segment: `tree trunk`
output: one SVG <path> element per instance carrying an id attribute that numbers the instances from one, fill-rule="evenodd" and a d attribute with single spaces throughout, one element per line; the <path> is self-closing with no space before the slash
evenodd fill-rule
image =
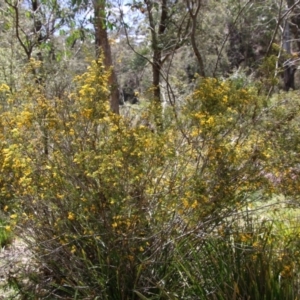
<path id="1" fill-rule="evenodd" d="M 204 65 L 203 59 L 201 54 L 197 47 L 196 43 L 196 39 L 195 28 L 196 28 L 194 24 L 194 18 L 193 21 L 193 27 L 191 37 L 191 42 L 193 50 L 198 62 L 199 70 L 199 75 L 202 77 L 206 77 Z"/>
<path id="2" fill-rule="evenodd" d="M 118 87 L 118 83 L 116 74 L 113 68 L 113 64 L 112 59 L 111 50 L 108 38 L 106 23 L 105 8 L 106 4 L 106 0 L 93 0 L 94 12 L 95 21 L 94 19 L 95 36 L 96 56 L 98 58 L 102 50 L 103 51 L 104 57 L 104 64 L 107 70 L 110 70 L 111 72 L 109 79 L 109 83 L 111 90 L 111 94 L 110 105 L 111 109 L 114 113 L 119 114 L 119 102 L 120 96 Z"/>
<path id="3" fill-rule="evenodd" d="M 289 89 L 295 89 L 295 77 L 296 67 L 294 62 L 292 58 L 290 58 L 284 62 L 284 70 L 283 74 L 284 84 L 284 89 L 285 91 L 289 91 Z M 286 22 L 284 26 L 283 39 L 283 48 L 286 52 L 287 54 L 291 54 L 291 44 L 290 27 L 289 23 L 286 19 Z"/>
<path id="4" fill-rule="evenodd" d="M 197 49 L 196 38 L 197 16 L 198 16 L 202 3 L 202 1 L 200 0 L 196 2 L 186 0 L 187 5 L 187 9 L 189 13 L 190 17 L 192 21 L 192 29 L 190 37 L 193 50 L 198 62 L 199 70 L 199 74 L 202 78 L 206 76 L 205 71 L 204 62 L 201 54 L 198 48 Z M 195 12 L 193 12 L 193 6 L 197 3 L 195 10 Z"/>
<path id="5" fill-rule="evenodd" d="M 154 101 L 159 103 L 161 102 L 160 85 L 160 80 L 162 64 L 162 53 L 163 49 L 159 44 L 159 40 L 165 32 L 167 25 L 168 17 L 168 13 L 167 0 L 162 0 L 161 5 L 161 13 L 158 30 L 156 33 L 155 28 L 155 23 L 153 15 L 153 1 L 145 0 L 145 2 L 147 9 L 151 34 L 151 40 L 153 52 L 152 73 L 152 82 L 154 90 L 153 93 Z"/>
<path id="6" fill-rule="evenodd" d="M 160 81 L 161 63 L 161 51 L 159 50 L 154 50 L 153 58 L 152 73 L 152 82 L 154 90 L 154 92 L 153 90 L 154 101 L 159 103 L 161 102 L 160 85 Z"/>

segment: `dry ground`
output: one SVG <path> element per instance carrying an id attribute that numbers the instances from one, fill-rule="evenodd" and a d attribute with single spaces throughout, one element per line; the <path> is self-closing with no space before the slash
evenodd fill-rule
<path id="1" fill-rule="evenodd" d="M 31 254 L 26 247 L 25 243 L 19 239 L 15 239 L 12 244 L 1 249 L 0 250 L 0 300 L 19 299 L 17 293 L 14 289 L 6 287 L 9 279 L 9 278 L 13 279 L 14 278 L 18 278 L 20 275 L 20 273 L 24 274 L 24 271 L 28 270 L 29 271 L 32 263 L 30 262 L 31 258 Z M 25 277 L 22 281 L 26 280 Z"/>

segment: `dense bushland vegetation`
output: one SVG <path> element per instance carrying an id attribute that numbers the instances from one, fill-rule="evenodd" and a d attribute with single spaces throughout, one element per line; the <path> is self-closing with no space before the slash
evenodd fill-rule
<path id="1" fill-rule="evenodd" d="M 0 246 L 6 248 L 15 238 L 24 241 L 33 257 L 24 269 L 8 276 L 7 283 L 23 299 L 287 299 L 299 299 L 299 243 L 300 225 L 297 217 L 299 202 L 299 138 L 300 104 L 297 78 L 298 50 L 299 4 L 295 1 L 145 1 L 116 5 L 105 1 L 18 1 L 5 0 L 0 6 L 0 54 Z M 129 101 L 138 105 L 124 104 L 125 94 Z"/>

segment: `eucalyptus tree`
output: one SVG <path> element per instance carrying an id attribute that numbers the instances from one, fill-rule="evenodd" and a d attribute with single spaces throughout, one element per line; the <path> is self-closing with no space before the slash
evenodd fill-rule
<path id="1" fill-rule="evenodd" d="M 143 53 L 139 53 L 138 49 L 128 40 L 132 49 L 140 56 L 147 60 L 151 64 L 152 70 L 152 91 L 153 101 L 159 105 L 162 101 L 161 90 L 161 81 L 162 79 L 166 81 L 168 86 L 168 76 L 172 59 L 175 52 L 188 42 L 191 24 L 188 12 L 185 9 L 185 5 L 184 1 L 159 0 L 159 1 L 146 0 L 142 1 L 133 1 L 127 4 L 135 14 L 139 14 L 144 27 L 146 25 L 149 31 L 149 36 L 151 52 L 151 58 L 145 57 Z M 128 28 L 131 26 L 137 26 L 131 24 L 125 19 L 124 14 L 123 13 L 123 25 L 128 38 L 129 32 Z M 169 64 L 165 69 L 163 68 L 167 61 Z"/>

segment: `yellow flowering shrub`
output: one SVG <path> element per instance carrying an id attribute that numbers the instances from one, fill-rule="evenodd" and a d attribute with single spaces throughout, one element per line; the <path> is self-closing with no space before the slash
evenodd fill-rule
<path id="1" fill-rule="evenodd" d="M 86 73 L 76 77 L 74 81 L 75 88 L 60 98 L 47 97 L 47 90 L 25 74 L 22 89 L 8 96 L 8 105 L 1 113 L 0 186 L 1 195 L 13 204 L 3 203 L 3 210 L 8 204 L 12 224 L 17 221 L 23 229 L 23 237 L 46 266 L 48 271 L 39 276 L 53 295 L 65 295 L 64 285 L 69 287 L 70 297 L 100 297 L 110 299 L 134 299 L 136 289 L 150 295 L 157 287 L 154 283 L 164 277 L 166 269 L 159 267 L 162 261 L 167 263 L 173 248 L 173 241 L 188 235 L 200 236 L 205 230 L 209 231 L 233 213 L 237 213 L 249 202 L 268 198 L 273 192 L 282 192 L 282 186 L 272 179 L 279 172 L 282 181 L 292 178 L 290 169 L 285 169 L 277 153 L 289 152 L 282 140 L 270 138 L 266 110 L 254 87 L 239 87 L 234 82 L 214 79 L 203 79 L 200 85 L 181 107 L 176 119 L 171 108 L 163 116 L 155 103 L 147 108 L 133 121 L 129 118 L 111 113 L 109 106 L 108 74 L 100 60 L 91 63 Z M 248 242 L 247 233 L 240 237 L 242 242 Z M 292 128 L 294 139 L 298 129 L 296 125 Z M 278 111 L 269 109 L 269 113 L 275 115 Z M 37 66 L 32 60 L 30 70 Z M 155 129 L 158 119 L 161 127 Z M 285 113 L 283 119 L 287 121 Z"/>

